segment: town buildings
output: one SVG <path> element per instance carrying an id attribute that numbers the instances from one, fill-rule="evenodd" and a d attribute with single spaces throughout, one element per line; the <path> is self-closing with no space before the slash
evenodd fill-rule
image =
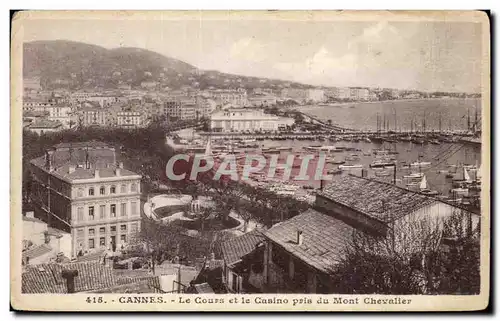
<path id="1" fill-rule="evenodd" d="M 62 124 L 58 121 L 54 121 L 46 119 L 40 119 L 30 123 L 26 128 L 31 131 L 36 133 L 40 135 L 53 132 L 57 132 L 63 130 L 64 128 Z"/>
<path id="2" fill-rule="evenodd" d="M 23 88 L 25 92 L 37 92 L 43 89 L 42 88 L 40 81 L 40 78 L 36 77 L 31 77 L 33 78 L 23 78 Z"/>
<path id="3" fill-rule="evenodd" d="M 47 263 L 57 258 L 58 256 L 71 257 L 71 235 L 65 232 L 48 226 L 47 223 L 40 220 L 34 217 L 34 212 L 30 211 L 23 215 L 22 237 L 23 241 L 23 251 L 22 255 L 23 259 L 23 264 L 34 264 Z"/>
<path id="4" fill-rule="evenodd" d="M 239 88 L 235 90 L 218 89 L 214 90 L 209 90 L 208 93 L 210 98 L 216 101 L 217 104 L 221 106 L 228 105 L 235 107 L 244 107 L 248 105 L 247 94 L 246 90 L 242 88 Z"/>
<path id="5" fill-rule="evenodd" d="M 275 96 L 268 95 L 264 94 L 255 94 L 248 97 L 248 102 L 250 106 L 255 107 L 268 107 L 276 105 L 277 100 Z"/>
<path id="6" fill-rule="evenodd" d="M 84 143 L 62 143 L 47 151 L 45 155 L 30 161 L 33 183 L 32 191 L 33 197 L 35 216 L 41 218 L 50 225 L 71 234 L 72 244 L 71 255 L 75 256 L 104 247 L 115 247 L 121 243 L 126 243 L 140 228 L 140 184 L 141 176 L 124 168 L 122 163 L 117 162 L 114 148 L 98 142 L 88 142 Z"/>
<path id="7" fill-rule="evenodd" d="M 331 278 L 337 264 L 342 261 L 345 251 L 352 243 L 355 236 L 364 235 L 372 237 L 372 240 L 391 240 L 391 250 L 408 255 L 418 254 L 431 234 L 440 235 L 439 240 L 457 236 L 444 229 L 444 221 L 457 214 L 463 221 L 461 230 L 450 232 L 471 233 L 478 237 L 480 216 L 434 198 L 407 190 L 385 182 L 349 175 L 327 186 L 317 193 L 317 197 L 313 207 L 298 215 L 261 232 L 253 231 L 237 238 L 224 242 L 221 247 L 225 264 L 225 277 L 228 288 L 235 292 L 294 293 L 339 293 L 343 289 L 338 289 Z"/>
<path id="8" fill-rule="evenodd" d="M 223 110 L 212 113 L 210 126 L 212 131 L 221 132 L 240 132 L 247 131 L 251 132 L 260 131 L 276 131 L 293 125 L 295 121 L 291 118 L 281 117 L 269 114 L 265 114 L 263 109 L 237 108 L 233 108 L 231 109 Z"/>
<path id="9" fill-rule="evenodd" d="M 121 111 L 117 112 L 117 125 L 118 127 L 129 128 L 133 128 L 144 127 L 147 123 L 145 118 L 144 117 L 144 113 L 140 111 L 126 110 L 128 111 Z"/>

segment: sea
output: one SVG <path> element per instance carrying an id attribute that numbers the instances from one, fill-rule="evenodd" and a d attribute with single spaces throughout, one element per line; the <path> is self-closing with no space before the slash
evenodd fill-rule
<path id="1" fill-rule="evenodd" d="M 413 130 L 421 130 L 425 119 L 425 130 L 440 130 L 462 131 L 467 130 L 467 119 L 469 114 L 470 119 L 470 123 L 473 123 L 477 111 L 478 119 L 478 123 L 480 123 L 481 107 L 481 99 L 451 99 L 430 99 L 398 100 L 378 102 L 354 103 L 347 103 L 330 106 L 325 106 L 313 105 L 296 107 L 296 109 L 326 121 L 331 120 L 332 124 L 347 128 L 363 130 L 377 130 L 377 115 L 383 124 L 385 118 L 389 130 L 400 131 L 408 131 L 412 129 L 412 121 L 413 123 Z"/>
<path id="2" fill-rule="evenodd" d="M 478 123 L 480 123 L 481 111 L 481 99 L 423 99 L 414 100 L 340 104 L 336 106 L 301 106 L 296 109 L 326 121 L 331 120 L 332 123 L 342 127 L 363 130 L 377 130 L 377 116 L 382 124 L 384 117 L 388 125 L 388 130 L 406 131 L 422 129 L 424 117 L 426 130 L 436 130 L 466 131 L 468 122 L 473 123 L 477 114 Z M 450 195 L 452 179 L 446 177 L 446 171 L 454 172 L 456 166 L 467 164 L 481 166 L 481 147 L 459 143 L 423 144 L 414 144 L 410 142 L 385 143 L 381 144 L 364 142 L 327 142 L 317 142 L 290 140 L 287 141 L 264 141 L 265 147 L 292 147 L 294 153 L 299 153 L 305 146 L 318 145 L 331 145 L 347 147 L 353 147 L 361 151 L 347 151 L 339 153 L 332 153 L 330 156 L 337 160 L 344 160 L 354 154 L 359 155 L 359 160 L 351 162 L 347 161 L 346 164 L 362 164 L 367 171 L 367 176 L 390 182 L 394 182 L 394 174 L 392 170 L 385 170 L 385 176 L 377 176 L 376 170 L 370 169 L 369 165 L 376 159 L 372 152 L 376 149 L 387 149 L 396 151 L 395 157 L 398 165 L 396 169 L 396 180 L 398 185 L 405 187 L 406 181 L 403 176 L 418 172 L 425 174 L 429 189 L 436 190 L 444 195 Z M 431 166 L 403 168 L 403 165 L 412 163 L 417 161 L 430 162 Z M 333 180 L 349 173 L 359 175 L 360 169 L 350 170 L 338 175 L 334 175 Z M 339 166 L 327 163 L 326 168 L 332 170 Z M 320 181 L 311 181 L 312 186 L 319 187 Z M 286 155 L 282 154 L 279 159 L 285 162 Z M 475 178 L 475 173 L 470 173 L 471 177 Z"/>

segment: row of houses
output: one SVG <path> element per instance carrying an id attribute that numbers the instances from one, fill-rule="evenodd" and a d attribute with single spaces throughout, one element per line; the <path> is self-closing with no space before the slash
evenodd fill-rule
<path id="1" fill-rule="evenodd" d="M 367 235 L 379 240 L 391 238 L 396 251 L 411 253 L 417 253 L 425 241 L 426 231 L 423 222 L 430 224 L 433 229 L 440 230 L 444 221 L 459 212 L 464 214 L 464 231 L 478 231 L 480 216 L 431 197 L 404 189 L 391 184 L 354 176 L 348 176 L 318 192 L 314 207 L 286 221 L 281 222 L 266 230 L 257 229 L 225 242 L 221 246 L 222 257 L 224 264 L 222 281 L 229 292 L 242 293 L 341 293 L 342 289 L 337 289 L 332 277 L 335 268 L 344 257 L 346 248 L 351 244 L 355 235 Z"/>

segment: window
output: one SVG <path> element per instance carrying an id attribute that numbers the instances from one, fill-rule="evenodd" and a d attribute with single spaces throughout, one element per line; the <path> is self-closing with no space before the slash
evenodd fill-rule
<path id="1" fill-rule="evenodd" d="M 127 209 L 126 206 L 128 204 L 124 203 L 121 203 L 121 216 L 125 216 L 127 215 L 126 210 Z"/>
<path id="2" fill-rule="evenodd" d="M 90 189 L 89 187 L 88 194 L 90 196 L 94 196 L 94 189 L 92 186 Z"/>
<path id="3" fill-rule="evenodd" d="M 87 231 L 89 232 L 89 236 L 94 236 L 95 234 L 95 229 L 91 228 Z"/>
<path id="4" fill-rule="evenodd" d="M 83 197 L 84 195 L 84 190 L 83 188 L 79 188 L 77 192 L 77 196 L 79 197 Z"/>
<path id="5" fill-rule="evenodd" d="M 89 239 L 89 249 L 93 249 L 95 248 L 94 239 Z"/>
<path id="6" fill-rule="evenodd" d="M 134 223 L 132 223 L 131 226 L 131 231 L 132 233 L 136 233 L 138 230 L 138 223 L 136 222 Z"/>
<path id="7" fill-rule="evenodd" d="M 83 217 L 84 209 L 83 207 L 78 207 L 77 212 L 77 221 L 83 221 Z"/>
<path id="8" fill-rule="evenodd" d="M 89 216 L 89 220 L 94 220 L 94 206 L 89 206 L 88 211 Z"/>
<path id="9" fill-rule="evenodd" d="M 116 187 L 115 186 L 111 186 L 110 190 L 110 194 L 115 194 L 116 192 Z"/>
<path id="10" fill-rule="evenodd" d="M 124 224 L 120 226 L 120 231 L 122 231 L 122 232 L 127 230 L 127 226 L 128 225 Z"/>
<path id="11" fill-rule="evenodd" d="M 116 232 L 116 226 L 111 226 L 110 228 L 111 232 Z"/>
<path id="12" fill-rule="evenodd" d="M 132 183 L 131 186 L 131 192 L 137 192 L 137 184 L 136 183 Z"/>
<path id="13" fill-rule="evenodd" d="M 100 195 L 105 195 L 105 188 L 106 187 L 102 186 L 100 188 Z"/>
<path id="14" fill-rule="evenodd" d="M 124 184 L 122 184 L 120 188 L 120 193 L 126 193 L 126 185 Z"/>
<path id="15" fill-rule="evenodd" d="M 105 219 L 105 205 L 100 205 L 100 219 Z"/>
<path id="16" fill-rule="evenodd" d="M 136 215 L 137 213 L 137 202 L 131 202 L 131 215 Z"/>
<path id="17" fill-rule="evenodd" d="M 106 245 L 105 242 L 106 244 L 105 239 L 105 237 L 100 237 L 99 241 L 99 245 L 101 246 L 105 246 Z"/>
<path id="18" fill-rule="evenodd" d="M 101 234 L 105 234 L 106 228 L 104 227 L 100 227 L 99 230 L 100 235 Z"/>
<path id="19" fill-rule="evenodd" d="M 77 232 L 77 237 L 80 238 L 84 237 L 84 229 L 78 229 Z"/>
<path id="20" fill-rule="evenodd" d="M 111 218 L 112 217 L 116 217 L 116 206 L 115 204 L 111 204 L 110 207 Z"/>
<path id="21" fill-rule="evenodd" d="M 121 235 L 120 238 L 121 243 L 125 243 L 126 241 L 126 235 Z"/>

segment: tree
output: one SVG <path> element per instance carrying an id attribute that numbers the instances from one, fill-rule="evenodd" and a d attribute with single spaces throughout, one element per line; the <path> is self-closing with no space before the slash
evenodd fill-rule
<path id="1" fill-rule="evenodd" d="M 471 294 L 478 288 L 479 280 L 479 249 L 473 233 L 464 233 L 463 224 L 464 220 L 463 214 L 457 213 L 450 218 L 440 223 L 429 219 L 404 219 L 391 227 L 385 236 L 377 236 L 355 230 L 344 250 L 344 258 L 332 268 L 332 282 L 338 286 L 337 292 L 345 293 L 368 294 L 372 293 L 383 294 L 421 294 L 438 293 L 451 294 L 455 293 L 466 294 Z M 458 240 L 450 249 L 446 250 L 443 245 L 447 235 L 460 235 L 453 238 Z"/>

